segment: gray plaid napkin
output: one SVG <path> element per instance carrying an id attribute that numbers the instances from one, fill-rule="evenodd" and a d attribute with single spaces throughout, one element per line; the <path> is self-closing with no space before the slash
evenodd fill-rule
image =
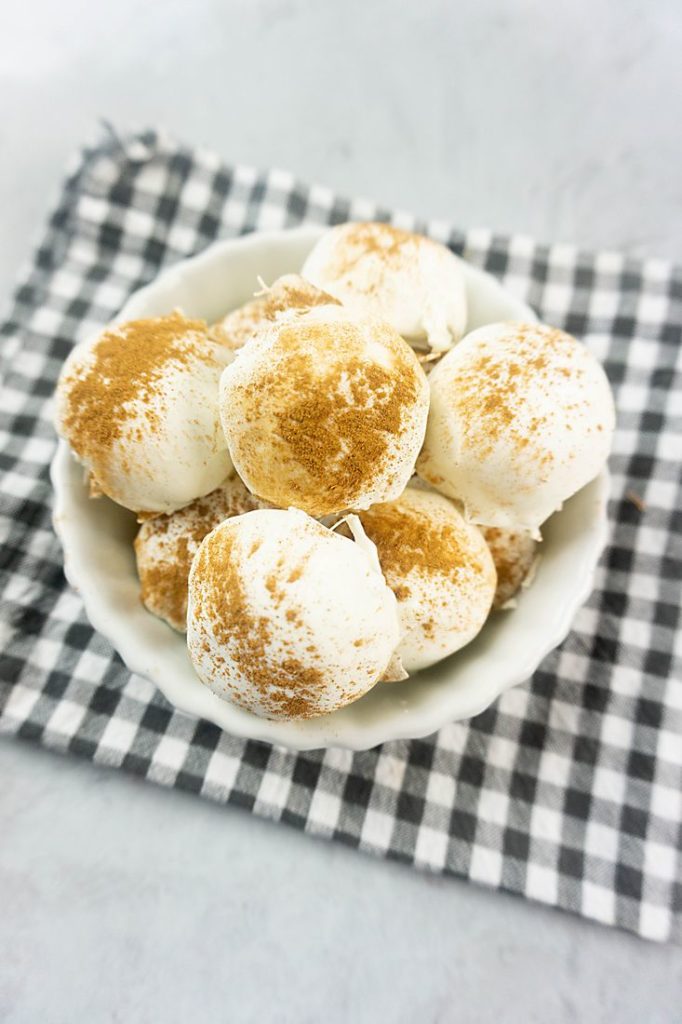
<path id="1" fill-rule="evenodd" d="M 119 138 L 112 132 L 79 157 L 1 331 L 3 383 L 0 399 L 0 567 L 1 579 L 0 730 L 252 811 L 395 860 L 512 891 L 657 940 L 679 938 L 682 897 L 679 848 L 682 819 L 682 677 L 678 626 L 682 569 L 680 337 L 682 277 L 663 261 L 632 261 L 614 253 L 587 254 L 566 246 L 542 247 L 523 237 L 502 238 L 485 231 L 456 232 L 447 225 L 393 214 L 371 203 L 341 200 L 324 188 L 303 186 L 286 174 L 225 165 L 209 151 L 190 151 L 151 131 Z M 52 531 L 48 467 L 55 445 L 49 401 L 61 364 L 74 343 L 111 319 L 129 294 L 175 260 L 201 249 L 216 237 L 306 222 L 331 223 L 350 218 L 384 219 L 431 234 L 502 280 L 505 286 L 534 305 L 542 318 L 579 335 L 605 365 L 616 393 L 620 419 L 613 459 L 612 541 L 598 572 L 595 591 L 564 644 L 546 659 L 529 684 L 506 693 L 494 706 L 468 723 L 454 723 L 426 740 L 391 743 L 365 753 L 330 750 L 298 755 L 262 743 L 243 741 L 174 711 L 146 680 L 129 673 L 107 643 L 90 628 L 78 597 L 64 582 L 61 550 Z"/>

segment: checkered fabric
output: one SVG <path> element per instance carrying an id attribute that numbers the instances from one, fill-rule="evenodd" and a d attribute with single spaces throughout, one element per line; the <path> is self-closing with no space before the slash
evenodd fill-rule
<path id="1" fill-rule="evenodd" d="M 1 593 L 0 730 L 245 809 L 389 858 L 506 890 L 659 940 L 679 938 L 682 897 L 679 850 L 682 818 L 682 651 L 678 627 L 682 554 L 680 338 L 682 277 L 663 261 L 638 262 L 614 253 L 593 254 L 478 230 L 461 233 L 442 223 L 424 223 L 366 202 L 341 200 L 325 188 L 303 186 L 287 174 L 226 165 L 210 152 L 189 150 L 152 131 L 120 138 L 111 132 L 82 154 L 64 186 L 44 239 L 19 285 L 2 333 L 3 385 L 0 401 Z M 565 643 L 545 660 L 528 685 L 515 688 L 473 721 L 449 725 L 432 737 L 355 754 L 337 749 L 301 754 L 232 737 L 213 725 L 176 712 L 148 681 L 129 673 L 105 640 L 87 623 L 79 597 L 64 582 L 61 550 L 52 531 L 48 467 L 55 445 L 49 401 L 62 363 L 73 344 L 107 322 L 133 291 L 175 260 L 202 249 L 217 237 L 310 222 L 333 223 L 351 218 L 385 219 L 429 234 L 495 275 L 548 321 L 581 336 L 609 371 L 620 416 L 613 457 L 612 536 L 591 597 Z"/>

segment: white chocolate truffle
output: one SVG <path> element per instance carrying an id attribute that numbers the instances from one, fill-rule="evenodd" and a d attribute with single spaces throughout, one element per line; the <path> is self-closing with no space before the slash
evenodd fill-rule
<path id="1" fill-rule="evenodd" d="M 242 348 L 221 378 L 220 413 L 230 453 L 237 471 L 251 491 L 277 507 L 295 506 L 316 517 L 367 506 L 400 495 L 410 477 L 424 436 L 428 406 L 428 382 L 412 350 L 388 324 L 369 318 L 357 319 L 339 306 L 318 307 L 292 320 L 271 325 Z"/>
<path id="2" fill-rule="evenodd" d="M 442 492 L 462 502 L 468 519 L 478 524 L 537 532 L 539 526 L 569 498 L 597 475 L 606 462 L 611 445 L 615 419 L 613 399 L 605 371 L 583 344 L 564 332 L 541 324 L 498 323 L 484 326 L 468 335 L 435 366 L 430 375 L 431 403 L 425 443 L 416 468 L 420 476 Z"/>
<path id="3" fill-rule="evenodd" d="M 297 509 L 252 511 L 226 521 L 204 539 L 193 563 L 189 580 L 188 645 L 190 656 L 200 678 L 216 695 L 268 719 L 306 719 L 329 713 L 361 697 L 373 687 L 387 667 L 400 637 L 395 597 L 363 547 L 331 531 Z"/>
<path id="4" fill-rule="evenodd" d="M 492 557 L 480 531 L 465 521 L 451 501 L 436 493 L 410 487 L 397 500 L 375 506 L 358 514 L 366 534 L 374 542 L 386 581 L 396 595 L 401 629 L 401 639 L 396 651 L 406 672 L 411 674 L 429 666 L 462 648 L 476 636 L 487 619 L 495 591 L 496 575 Z"/>
<path id="5" fill-rule="evenodd" d="M 533 578 L 537 561 L 538 544 L 532 534 L 526 531 L 513 531 L 492 527 L 482 527 L 481 531 L 492 555 L 497 574 L 497 586 L 493 603 L 493 610 L 509 609 L 515 606 L 515 598 L 520 589 L 528 587 Z"/>
<path id="6" fill-rule="evenodd" d="M 315 306 L 338 304 L 338 300 L 296 274 L 289 274 L 281 277 L 243 306 L 229 313 L 220 321 L 211 327 L 211 334 L 217 341 L 233 350 L 240 348 L 262 328 L 281 318 L 303 312 Z"/>
<path id="7" fill-rule="evenodd" d="M 464 277 L 459 260 L 448 248 L 428 238 L 381 223 L 346 223 L 333 228 L 322 236 L 305 261 L 301 274 L 314 284 L 333 295 L 355 313 L 375 315 L 387 321 L 396 331 L 417 348 L 429 348 L 436 352 L 446 351 L 461 338 L 466 326 L 467 304 Z"/>
<path id="8" fill-rule="evenodd" d="M 142 524 L 135 539 L 134 546 L 141 589 L 141 599 L 146 608 L 178 631 L 186 632 L 188 579 L 193 558 L 205 536 L 226 519 L 261 507 L 261 503 L 249 492 L 239 478 L 233 477 L 204 497 L 197 499 L 184 508 L 173 513 L 152 518 Z"/>
<path id="9" fill-rule="evenodd" d="M 207 325 L 175 312 L 167 316 L 128 322 L 112 327 L 99 336 L 76 347 L 66 361 L 57 386 L 57 430 L 86 467 L 98 491 L 143 516 L 171 512 L 208 493 L 225 480 L 232 468 L 218 413 L 218 387 L 221 373 L 233 355 L 209 338 Z"/>

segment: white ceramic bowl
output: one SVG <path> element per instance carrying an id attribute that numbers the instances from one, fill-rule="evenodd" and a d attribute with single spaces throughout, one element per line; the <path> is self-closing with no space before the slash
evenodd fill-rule
<path id="1" fill-rule="evenodd" d="M 182 711 L 208 719 L 231 733 L 302 750 L 333 745 L 360 751 L 392 739 L 424 737 L 449 722 L 477 715 L 507 689 L 528 679 L 546 654 L 564 639 L 576 612 L 592 590 L 595 567 L 606 540 L 608 477 L 605 473 L 572 498 L 543 528 L 542 556 L 533 586 L 521 595 L 516 610 L 494 615 L 476 640 L 460 652 L 403 683 L 378 685 L 359 701 L 328 716 L 304 722 L 275 722 L 261 719 L 216 697 L 199 681 L 192 668 L 183 637 L 146 611 L 140 602 L 132 541 L 137 529 L 133 515 L 107 499 L 89 500 L 82 470 L 61 440 L 50 470 L 55 493 L 54 526 L 64 548 L 66 578 L 80 593 L 90 621 L 112 644 L 129 668 L 154 682 L 170 702 Z M 130 298 L 118 317 L 122 320 L 163 314 L 178 306 L 188 315 L 213 321 L 252 297 L 259 274 L 267 283 L 299 268 L 323 229 L 309 227 L 218 242 L 197 256 L 177 264 Z M 467 329 L 502 319 L 536 319 L 530 309 L 505 291 L 491 276 L 465 264 L 469 312 Z"/>

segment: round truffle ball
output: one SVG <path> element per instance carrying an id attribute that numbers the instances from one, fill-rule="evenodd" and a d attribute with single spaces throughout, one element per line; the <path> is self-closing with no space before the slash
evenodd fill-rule
<path id="1" fill-rule="evenodd" d="M 215 490 L 171 514 L 158 516 L 146 521 L 141 525 L 134 543 L 142 602 L 151 613 L 163 619 L 173 628 L 182 632 L 186 632 L 188 579 L 193 558 L 205 536 L 226 519 L 258 508 L 261 504 L 245 487 L 240 479 L 233 477 Z"/>
<path id="2" fill-rule="evenodd" d="M 441 495 L 409 486 L 398 500 L 376 505 L 358 515 L 366 533 L 376 546 L 380 564 L 387 582 L 397 598 L 401 632 L 401 639 L 396 652 L 406 672 L 410 674 L 433 664 L 460 649 L 475 637 L 487 619 L 495 591 L 496 575 L 492 557 L 479 529 L 465 521 L 451 501 Z"/>
<path id="3" fill-rule="evenodd" d="M 243 347 L 221 376 L 220 411 L 229 450 L 238 473 L 253 493 L 279 507 L 295 506 L 316 517 L 370 505 L 400 495 L 411 475 L 424 436 L 429 398 L 428 382 L 412 350 L 388 324 L 369 318 L 357 319 L 339 306 L 317 308 L 290 321 L 276 322 Z"/>
<path id="4" fill-rule="evenodd" d="M 605 371 L 583 344 L 564 332 L 541 324 L 497 323 L 475 330 L 443 357 L 430 374 L 431 403 L 425 443 L 417 465 L 418 474 L 437 489 L 463 503 L 466 517 L 477 524 L 535 531 L 561 504 L 595 477 L 605 464 L 611 445 L 615 419 L 613 400 Z"/>
<path id="5" fill-rule="evenodd" d="M 460 261 L 448 248 L 423 236 L 384 224 L 371 222 L 342 224 L 325 233 L 307 257 L 302 270 L 303 277 L 333 295 L 355 313 L 375 315 L 387 321 L 396 331 L 417 348 L 429 348 L 437 352 L 447 351 L 464 333 L 467 314 L 466 290 Z"/>
<path id="6" fill-rule="evenodd" d="M 233 356 L 228 350 L 209 338 L 206 322 L 190 320 L 177 312 L 163 317 L 133 321 L 111 327 L 101 335 L 76 347 L 65 363 L 57 388 L 57 429 L 92 476 L 95 488 L 121 505 L 140 514 L 169 513 L 210 492 L 228 477 L 232 467 L 218 413 L 218 387 L 221 373 Z"/>
<path id="7" fill-rule="evenodd" d="M 339 302 L 332 296 L 316 287 L 299 275 L 289 274 L 278 278 L 269 288 L 265 288 L 246 304 L 229 313 L 220 321 L 211 327 L 211 335 L 218 341 L 233 350 L 240 348 L 260 330 L 276 320 L 301 313 L 313 307 L 321 305 L 335 305 Z"/>
<path id="8" fill-rule="evenodd" d="M 481 531 L 490 550 L 497 573 L 497 585 L 493 605 L 494 610 L 506 609 L 514 607 L 514 598 L 521 588 L 528 586 L 532 580 L 537 560 L 538 544 L 532 534 L 526 531 L 513 531 L 492 527 L 482 527 Z"/>
<path id="9" fill-rule="evenodd" d="M 214 693 L 260 716 L 272 719 L 306 719 L 329 713 L 361 697 L 375 685 L 387 667 L 400 637 L 395 597 L 361 545 L 336 534 L 302 512 L 293 510 L 257 510 L 225 521 L 204 539 L 194 560 L 189 579 L 188 640 L 189 655 L 200 678 Z"/>

